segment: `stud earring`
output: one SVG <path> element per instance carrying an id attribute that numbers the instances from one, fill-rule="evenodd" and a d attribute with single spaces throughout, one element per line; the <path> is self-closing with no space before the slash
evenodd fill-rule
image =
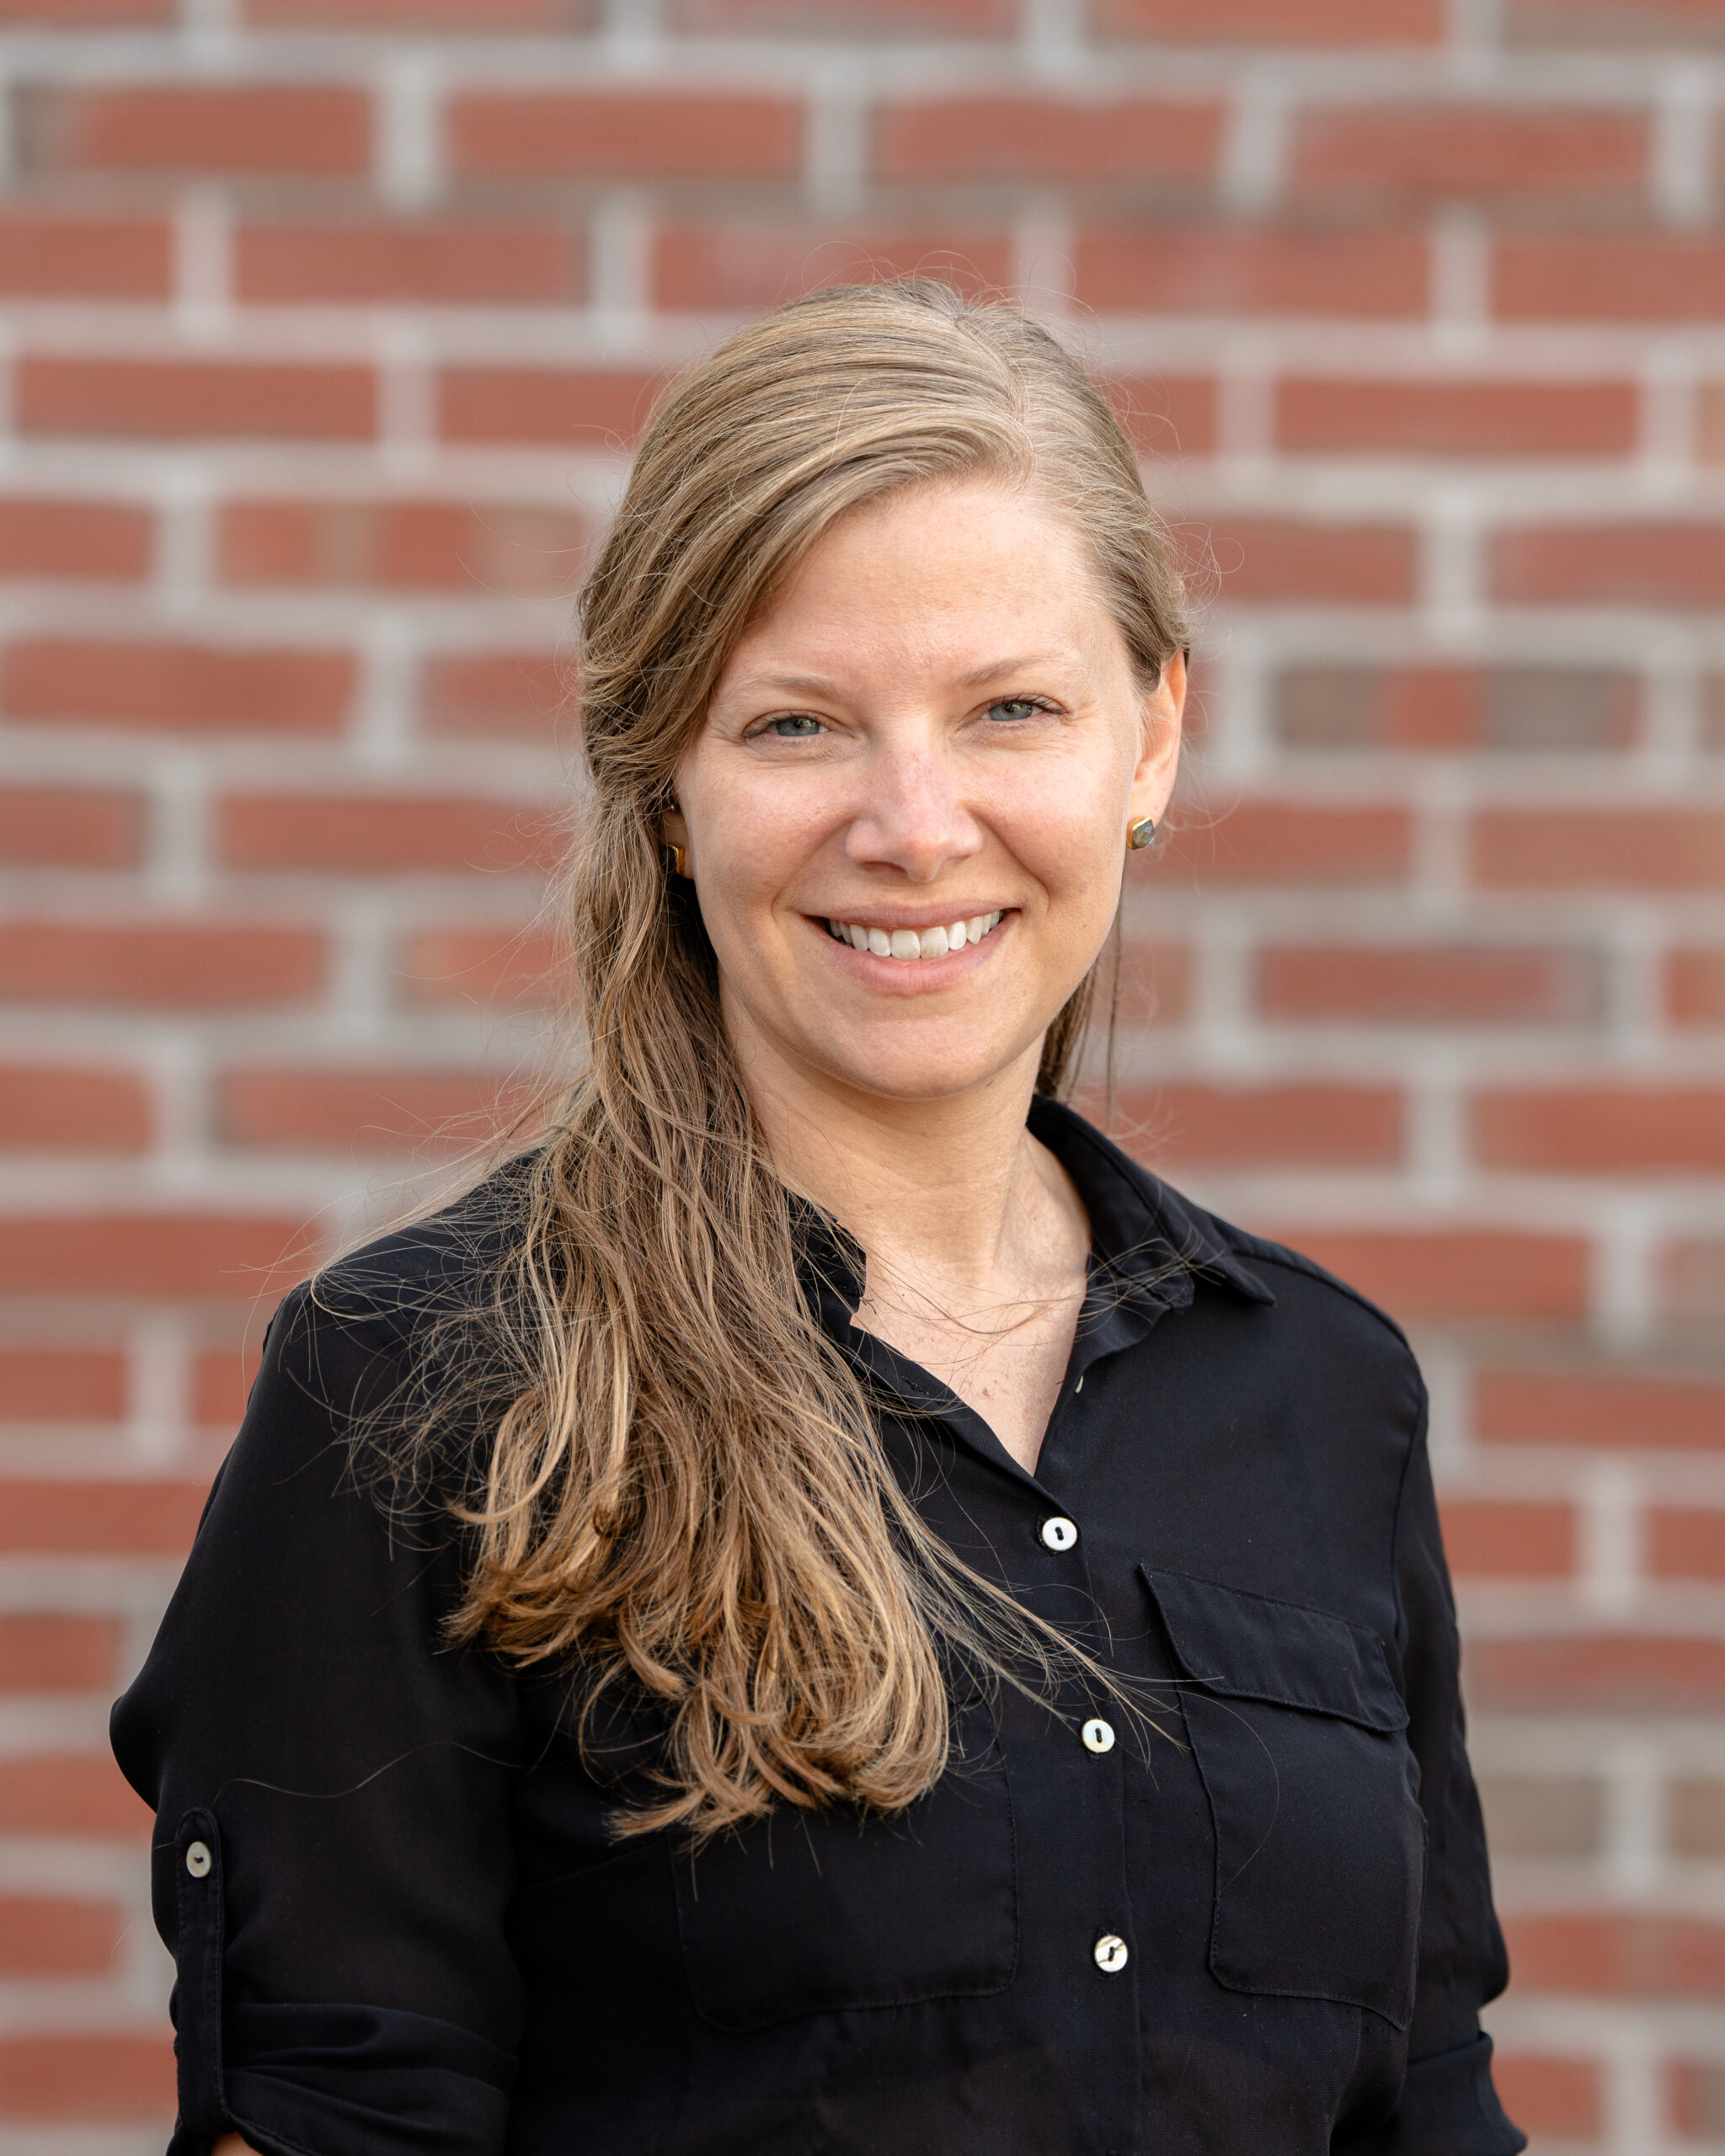
<path id="1" fill-rule="evenodd" d="M 1130 850 L 1141 850 L 1150 846 L 1155 840 L 1156 830 L 1154 821 L 1149 816 L 1135 820 L 1128 828 L 1127 842 Z"/>

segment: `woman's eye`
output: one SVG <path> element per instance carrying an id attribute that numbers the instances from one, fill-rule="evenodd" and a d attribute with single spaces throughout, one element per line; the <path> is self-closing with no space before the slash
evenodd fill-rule
<path id="1" fill-rule="evenodd" d="M 823 731 L 821 723 L 813 716 L 798 713 L 769 721 L 764 730 L 779 738 L 793 739 L 809 738 Z"/>
<path id="2" fill-rule="evenodd" d="M 1001 699 L 988 707 L 987 717 L 1011 723 L 1044 713 L 1049 707 L 1038 700 L 1027 698 Z"/>

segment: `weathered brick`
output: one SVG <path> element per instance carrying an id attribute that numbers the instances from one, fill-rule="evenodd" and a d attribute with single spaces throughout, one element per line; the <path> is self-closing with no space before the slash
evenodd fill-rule
<path id="1" fill-rule="evenodd" d="M 1440 456 L 1501 458 L 1627 455 L 1637 445 L 1639 392 L 1631 382 L 1419 380 L 1290 378 L 1277 385 L 1274 424 L 1279 446 L 1300 453 Z"/>
<path id="2" fill-rule="evenodd" d="M 411 1003 L 430 1006 L 543 1006 L 558 1002 L 558 956 L 550 938 L 539 931 L 446 929 L 430 931 L 414 938 L 402 953 L 396 969 L 403 995 Z"/>
<path id="3" fill-rule="evenodd" d="M 1593 2143 L 1599 2134 L 1604 2115 L 1601 2066 L 1592 2059 L 1499 2049 L 1492 2060 L 1493 2079 L 1506 2112 L 1525 2132 L 1567 2142 Z"/>
<path id="4" fill-rule="evenodd" d="M 353 588 L 551 594 L 569 589 L 579 577 L 585 536 L 583 521 L 569 512 L 521 504 L 481 504 L 427 500 L 366 501 L 243 500 L 227 504 L 221 515 L 217 547 L 221 578 L 234 585 L 343 586 Z"/>
<path id="5" fill-rule="evenodd" d="M 1725 1449 L 1725 1379 L 1705 1372 L 1590 1364 L 1570 1369 L 1487 1368 L 1476 1380 L 1473 1408 L 1474 1433 L 1482 1443 L 1686 1450 Z"/>
<path id="6" fill-rule="evenodd" d="M 153 521 L 147 511 L 131 505 L 13 496 L 0 499 L 0 577 L 136 581 L 149 572 Z"/>
<path id="7" fill-rule="evenodd" d="M 1718 1860 L 1725 1857 L 1725 1781 L 1679 1779 L 1669 1785 L 1665 1796 L 1669 1843 L 1673 1852 L 1680 1856 Z"/>
<path id="8" fill-rule="evenodd" d="M 575 723 L 574 672 L 569 659 L 541 652 L 446 653 L 426 660 L 419 683 L 422 723 L 429 734 L 446 737 L 551 741 L 570 731 Z"/>
<path id="9" fill-rule="evenodd" d="M 1224 113 L 1218 104 L 1139 100 L 1080 102 L 1022 96 L 927 99 L 878 107 L 874 118 L 872 164 L 879 178 L 891 182 L 989 181 L 1108 182 L 1208 181 L 1216 168 Z"/>
<path id="10" fill-rule="evenodd" d="M 1077 296 L 1083 304 L 1107 311 L 1162 313 L 1303 315 L 1391 318 L 1418 315 L 1428 305 L 1427 243 L 1418 235 L 1395 231 L 1268 228 L 1247 225 L 1163 228 L 1140 224 L 1094 227 L 1080 233 L 1075 252 Z"/>
<path id="11" fill-rule="evenodd" d="M 1413 600 L 1415 573 L 1415 539 L 1406 527 L 1391 524 L 1322 523 L 1287 518 L 1236 516 L 1216 520 L 1207 534 L 1207 551 L 1226 601 L 1278 604 L 1313 602 L 1399 606 Z"/>
<path id="12" fill-rule="evenodd" d="M 35 95 L 24 136 L 30 163 L 41 167 L 95 172 L 361 175 L 368 169 L 371 155 L 371 101 L 362 92 L 334 85 L 182 83 L 115 85 Z"/>
<path id="13" fill-rule="evenodd" d="M 593 449 L 634 440 L 649 420 L 660 378 L 643 371 L 490 366 L 445 368 L 437 378 L 437 431 L 445 440 L 579 444 Z"/>
<path id="14" fill-rule="evenodd" d="M 90 1976 L 105 1973 L 121 1934 L 122 1913 L 114 1903 L 59 1897 L 0 1894 L 0 1973 L 14 1977 Z"/>
<path id="15" fill-rule="evenodd" d="M 29 1003 L 110 1005 L 122 1008 L 235 1009 L 302 1002 L 315 994 L 324 984 L 327 960 L 324 938 L 312 929 L 265 925 L 222 927 L 202 922 L 168 922 L 149 925 L 24 921 L 0 926 L 0 993 Z"/>
<path id="16" fill-rule="evenodd" d="M 1508 0 L 1503 28 L 1511 44 L 1524 46 L 1625 46 L 1638 50 L 1651 45 L 1714 47 L 1725 42 L 1725 8 L 1721 0 Z"/>
<path id="17" fill-rule="evenodd" d="M 78 358 L 35 355 L 20 360 L 16 376 L 17 424 L 26 434 L 160 437 L 238 437 L 355 440 L 370 438 L 376 425 L 376 384 L 370 367 L 350 365 L 280 365 L 239 361 Z"/>
<path id="18" fill-rule="evenodd" d="M 34 723 L 83 723 L 178 732 L 332 735 L 342 730 L 352 701 L 356 672 L 351 654 L 340 650 L 40 637 L 13 643 L 0 656 L 0 702 L 9 717 Z"/>
<path id="19" fill-rule="evenodd" d="M 1704 1235 L 1673 1241 L 1662 1253 L 1658 1271 L 1664 1314 L 1679 1324 L 1715 1328 L 1725 1324 L 1725 1239 Z"/>
<path id="20" fill-rule="evenodd" d="M 1491 306 L 1503 321 L 1704 323 L 1714 320 L 1725 307 L 1725 243 L 1709 236 L 1649 230 L 1525 233 L 1502 236 L 1495 244 L 1491 274 Z"/>
<path id="21" fill-rule="evenodd" d="M 574 305 L 582 296 L 585 252 L 578 230 L 551 223 L 400 221 L 340 224 L 278 221 L 246 225 L 235 235 L 235 285 L 240 299 L 258 304 L 410 302 L 441 306 Z"/>
<path id="22" fill-rule="evenodd" d="M 1301 665 L 1286 670 L 1278 680 L 1274 716 L 1278 738 L 1293 748 L 1348 750 L 1375 748 L 1420 751 L 1466 750 L 1521 754 L 1610 750 L 1629 746 L 1636 734 L 1640 690 L 1636 677 L 1622 670 L 1529 666 L 1464 667 L 1433 664 L 1392 668 Z"/>
<path id="23" fill-rule="evenodd" d="M 601 0 L 240 0 L 245 20 L 261 28 L 480 33 L 494 36 L 510 31 L 565 33 L 595 29 L 599 20 Z"/>
<path id="24" fill-rule="evenodd" d="M 800 106 L 787 98 L 665 93 L 471 93 L 452 99 L 446 117 L 449 152 L 454 171 L 467 177 L 785 180 L 796 178 L 801 163 L 804 117 Z"/>
<path id="25" fill-rule="evenodd" d="M 1667 2066 L 1664 2077 L 1665 2099 L 1671 2124 L 1678 2132 L 1690 2136 L 1711 2146 L 1725 2138 L 1725 2067 L 1711 2062 L 1676 2061 Z"/>
<path id="26" fill-rule="evenodd" d="M 0 2037 L 0 2117 L 43 2121 L 136 2121 L 158 2127 L 172 2120 L 174 2112 L 175 2068 L 170 2039 L 115 2034 L 35 2034 Z"/>
<path id="27" fill-rule="evenodd" d="M 1725 1925 L 1685 1916 L 1604 1912 L 1525 1913 L 1513 1917 L 1504 1926 L 1518 1983 L 1525 1991 L 1646 1999 L 1684 1997 L 1712 1999 L 1725 1995 Z"/>
<path id="28" fill-rule="evenodd" d="M 1445 197 L 1632 199 L 1647 186 L 1651 125 L 1645 113 L 1620 110 L 1387 102 L 1304 111 L 1296 121 L 1290 155 L 1290 178 L 1295 192 L 1380 199 L 1397 205 Z"/>
<path id="29" fill-rule="evenodd" d="M 1712 947 L 1687 947 L 1672 951 L 1664 961 L 1665 1006 L 1669 1017 L 1676 1024 L 1706 1026 L 1725 1024 L 1725 949 Z"/>
<path id="30" fill-rule="evenodd" d="M 125 1362 L 120 1354 L 103 1348 L 0 1348 L 0 1418 L 25 1422 L 113 1422 L 124 1413 L 126 1390 Z"/>
<path id="31" fill-rule="evenodd" d="M 166 1211 L 160 1213 L 0 1217 L 0 1292 L 36 1294 L 109 1295 L 155 1299 L 222 1298 L 250 1300 L 272 1284 L 281 1289 L 308 1273 L 322 1253 L 301 1223 L 289 1217 Z"/>
<path id="32" fill-rule="evenodd" d="M 1600 1784 L 1589 1779 L 1546 1774 L 1519 1775 L 1482 1772 L 1477 1778 L 1488 1843 L 1493 1860 L 1588 1857 L 1598 1852 L 1602 1836 L 1603 1804 Z"/>
<path id="33" fill-rule="evenodd" d="M 1506 1713 L 1718 1714 L 1725 1705 L 1725 1641 L 1665 1635 L 1605 1634 L 1523 1638 L 1474 1637 L 1467 1662 L 1470 1690 L 1478 1709 Z M 1518 1977 L 1526 1983 L 1529 1972 L 1522 1967 Z"/>
<path id="34" fill-rule="evenodd" d="M 1296 9 L 1272 0 L 1096 0 L 1097 25 L 1104 35 L 1178 43 L 1262 43 L 1270 45 L 1426 45 L 1437 43 L 1445 35 L 1445 14 L 1439 0 L 1304 0 Z"/>
<path id="35" fill-rule="evenodd" d="M 1503 1230 L 1432 1227 L 1425 1229 L 1353 1230 L 1297 1227 L 1272 1231 L 1402 1319 L 1548 1320 L 1578 1318 L 1587 1308 L 1588 1247 L 1580 1237 Z"/>
<path id="36" fill-rule="evenodd" d="M 0 1758 L 0 1832 L 26 1835 L 137 1840 L 147 1836 L 152 1816 L 125 1780 L 109 1752 L 44 1753 Z"/>
<path id="37" fill-rule="evenodd" d="M 182 1554 L 188 1550 L 209 1490 L 206 1481 L 81 1480 L 63 1481 L 14 1479 L 0 1482 L 0 1551 L 84 1555 Z"/>
<path id="38" fill-rule="evenodd" d="M 1725 1169 L 1725 1090 L 1692 1086 L 1600 1086 L 1493 1089 L 1478 1093 L 1472 1102 L 1471 1122 L 1475 1156 L 1484 1165 L 1512 1170 L 1591 1174 L 1717 1173 Z"/>
<path id="39" fill-rule="evenodd" d="M 1226 1086 L 1183 1084 L 1122 1097 L 1119 1116 L 1134 1151 L 1150 1161 L 1212 1166 L 1391 1166 L 1402 1156 L 1403 1115 L 1401 1096 L 1393 1088 L 1319 1085 Z"/>
<path id="40" fill-rule="evenodd" d="M 1440 1507 L 1444 1541 L 1450 1567 L 1457 1577 L 1530 1578 L 1567 1577 L 1575 1570 L 1576 1527 L 1574 1510 L 1568 1504 L 1450 1497 Z"/>
<path id="41" fill-rule="evenodd" d="M 77 216 L 68 213 L 13 210 L 0 216 L 0 293 L 11 297 L 162 301 L 170 296 L 172 278 L 171 236 L 167 223 L 159 218 Z M 0 8 L 0 21 L 10 19 Z"/>
<path id="42" fill-rule="evenodd" d="M 1217 390 L 1215 380 L 1206 376 L 1135 376 L 1107 385 L 1135 445 L 1145 454 L 1161 456 L 1209 455 L 1215 447 L 1217 434 Z"/>
<path id="43" fill-rule="evenodd" d="M 1340 806 L 1324 802 L 1308 806 L 1269 800 L 1249 800 L 1220 807 L 1214 819 L 1168 830 L 1159 838 L 1153 865 L 1140 872 L 1149 876 L 1213 883 L 1347 885 L 1396 883 L 1406 873 L 1412 835 L 1407 812 L 1398 805 Z"/>
<path id="44" fill-rule="evenodd" d="M 1654 1506 L 1647 1513 L 1648 1566 L 1654 1577 L 1708 1580 L 1725 1579 L 1725 1511 L 1701 1507 L 1680 1508 Z"/>
<path id="45" fill-rule="evenodd" d="M 1122 1028 L 1158 1022 L 1167 1025 L 1178 1024 L 1189 1017 L 1193 990 L 1194 954 L 1187 946 L 1164 942 L 1150 944 L 1132 937 L 1122 950 L 1118 997 L 1118 1022 Z M 1098 1025 L 1105 1024 L 1105 1016 L 1098 1011 Z"/>
<path id="46" fill-rule="evenodd" d="M 1499 532 L 1492 547 L 1492 581 L 1497 597 L 1513 603 L 1628 606 L 1663 611 L 1692 608 L 1714 609 L 1725 601 L 1725 525 L 1695 522 L 1622 523 L 1531 527 Z"/>
<path id="47" fill-rule="evenodd" d="M 0 1614 L 0 1693 L 50 1693 L 112 1690 L 120 1641 L 120 1625 L 112 1618 L 22 1612 Z"/>
<path id="48" fill-rule="evenodd" d="M 62 1150 L 120 1153 L 141 1151 L 149 1142 L 152 1120 L 148 1093 L 140 1079 L 129 1074 L 45 1065 L 0 1065 L 0 1147 L 16 1150 Z"/>
<path id="49" fill-rule="evenodd" d="M 139 857 L 143 827 L 142 804 L 136 794 L 56 787 L 0 787 L 0 862 L 10 866 L 120 867 L 134 865 Z"/>
<path id="50" fill-rule="evenodd" d="M 216 1086 L 216 1134 L 222 1142 L 252 1148 L 334 1150 L 350 1155 L 480 1144 L 499 1129 L 521 1097 L 521 1089 L 495 1075 L 469 1070 L 247 1068 L 222 1073 Z"/>
<path id="51" fill-rule="evenodd" d="M 0 0 L 0 22 L 10 26 L 51 28 L 59 29 L 152 26 L 165 24 L 175 19 L 176 0 Z"/>
<path id="52" fill-rule="evenodd" d="M 1487 889 L 1710 890 L 1725 885 L 1725 811 L 1660 808 L 1487 809 L 1475 815 L 1471 836 L 1471 874 Z"/>
<path id="53" fill-rule="evenodd" d="M 704 35 L 864 37 L 953 37 L 1008 35 L 1016 26 L 1017 14 L 1012 0 L 671 0 L 672 19 L 679 29 Z"/>
<path id="54" fill-rule="evenodd" d="M 1601 980 L 1597 953 L 1578 947 L 1457 943 L 1436 945 L 1322 945 L 1274 947 L 1260 951 L 1256 961 L 1256 1002 L 1263 1015 L 1289 1022 L 1434 1027 L 1577 1025 L 1599 1016 Z"/>
<path id="55" fill-rule="evenodd" d="M 249 1339 L 243 1346 L 225 1350 L 211 1350 L 200 1353 L 195 1359 L 192 1395 L 192 1419 L 199 1426 L 212 1426 L 232 1433 L 243 1416 L 251 1386 L 260 1362 L 260 1344 L 254 1339 Z"/>
<path id="56" fill-rule="evenodd" d="M 947 225 L 933 228 L 772 222 L 739 219 L 720 222 L 670 222 L 660 229 L 653 251 L 653 291 L 656 305 L 673 311 L 756 312 L 827 285 L 872 284 L 895 275 L 927 275 L 971 290 L 1002 288 L 1012 279 L 1012 255 L 1010 235 L 1001 227 Z"/>
<path id="57" fill-rule="evenodd" d="M 470 797 L 386 794 L 307 796 L 284 793 L 233 794 L 218 806 L 219 857 L 235 868 L 310 870 L 362 875 L 413 873 L 456 873 L 548 867 L 562 851 L 547 811 Z"/>

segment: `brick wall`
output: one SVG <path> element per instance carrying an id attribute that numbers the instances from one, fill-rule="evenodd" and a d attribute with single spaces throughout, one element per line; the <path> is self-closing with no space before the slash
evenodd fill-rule
<path id="1" fill-rule="evenodd" d="M 0 1140 L 8 1159 L 0 1238 L 0 2112 L 8 2147 L 39 2156 L 144 2156 L 169 2108 L 164 1962 L 147 1921 L 144 1817 L 104 1757 L 104 1708 L 142 1652 L 243 1398 L 248 1344 L 296 1256 L 350 1230 L 444 1118 L 483 1112 L 532 1033 L 545 952 L 530 926 L 564 770 L 557 707 L 571 588 L 659 373 L 798 285 L 892 262 L 1017 286 L 1097 351 L 1125 386 L 1159 496 L 1207 580 L 1197 765 L 1179 836 L 1133 873 L 1133 1011 L 1158 1011 L 1126 1060 L 1137 1140 L 1210 1203 L 1298 1241 L 1383 1299 L 1418 1335 L 1468 1634 L 1471 1702 L 1518 1977 L 1494 2015 L 1508 2094 L 1540 2148 L 1639 2155 L 1725 2144 L 1725 0 L 0 0 L 9 195 L 0 215 Z"/>

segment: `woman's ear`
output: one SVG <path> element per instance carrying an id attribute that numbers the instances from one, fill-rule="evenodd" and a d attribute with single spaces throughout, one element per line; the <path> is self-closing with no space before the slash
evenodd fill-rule
<path id="1" fill-rule="evenodd" d="M 1165 814 L 1177 776 L 1188 676 L 1186 654 L 1183 652 L 1173 654 L 1165 664 L 1156 685 L 1143 696 L 1140 707 L 1140 751 L 1132 784 L 1128 815 L 1129 824 L 1146 817 L 1159 824 Z"/>

